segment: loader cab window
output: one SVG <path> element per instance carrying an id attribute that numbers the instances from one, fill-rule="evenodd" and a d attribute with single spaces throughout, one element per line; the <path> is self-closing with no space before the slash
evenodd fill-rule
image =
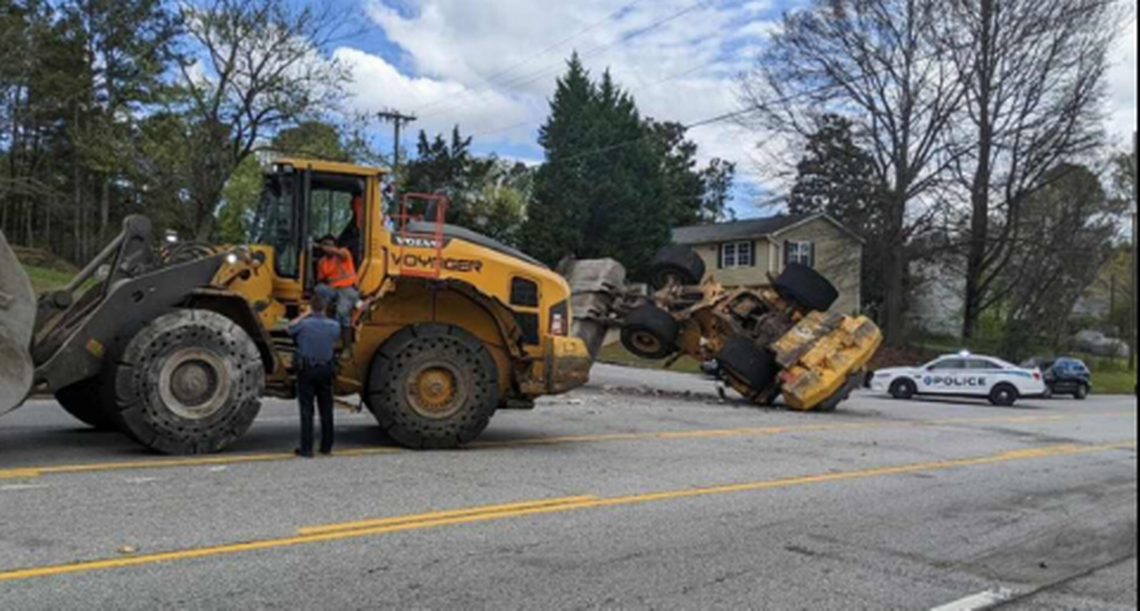
<path id="1" fill-rule="evenodd" d="M 272 247 L 275 252 L 275 273 L 282 278 L 299 278 L 300 243 L 298 236 L 297 202 L 299 191 L 299 176 L 290 172 L 279 172 L 266 177 L 262 195 L 261 209 L 254 226 L 252 241 L 256 244 Z"/>
<path id="2" fill-rule="evenodd" d="M 358 266 L 362 262 L 363 254 L 362 250 L 365 183 L 363 179 L 355 177 L 326 174 L 313 174 L 309 195 L 308 239 L 313 243 L 328 235 L 338 237 L 338 245 L 351 251 Z"/>

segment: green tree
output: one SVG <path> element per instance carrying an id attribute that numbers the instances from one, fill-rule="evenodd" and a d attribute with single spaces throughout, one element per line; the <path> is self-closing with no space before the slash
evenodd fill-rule
<path id="1" fill-rule="evenodd" d="M 873 158 L 855 142 L 852 122 L 838 115 L 825 115 L 820 120 L 818 129 L 808 137 L 803 158 L 797 165 L 797 177 L 788 200 L 789 212 L 793 214 L 828 214 L 866 240 L 862 261 L 835 261 L 833 265 L 862 264 L 862 302 L 869 311 L 881 312 L 884 296 L 884 267 L 890 245 L 884 238 L 886 230 L 883 201 L 887 191 L 878 180 Z"/>
<path id="2" fill-rule="evenodd" d="M 658 249 L 669 242 L 677 215 L 676 200 L 669 199 L 664 170 L 667 164 L 661 141 L 641 116 L 631 95 L 621 90 L 607 71 L 596 85 L 576 55 L 570 59 L 568 73 L 559 80 L 548 121 L 541 130 L 540 141 L 546 152 L 546 162 L 536 176 L 535 193 L 523 232 L 523 242 L 534 255 L 553 265 L 568 254 L 583 258 L 612 257 L 624 263 L 636 275 L 645 270 Z"/>
<path id="3" fill-rule="evenodd" d="M 715 158 L 704 168 L 700 168 L 697 158 L 698 144 L 686 139 L 687 131 L 683 125 L 673 122 L 658 122 L 648 119 L 645 126 L 654 137 L 662 163 L 661 173 L 664 181 L 662 207 L 669 211 L 670 221 L 674 227 L 713 223 L 726 219 L 729 214 L 728 206 L 736 168 L 734 164 Z"/>

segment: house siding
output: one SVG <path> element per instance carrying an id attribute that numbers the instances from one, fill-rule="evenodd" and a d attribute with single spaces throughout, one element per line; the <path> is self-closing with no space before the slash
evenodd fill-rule
<path id="1" fill-rule="evenodd" d="M 697 245 L 693 247 L 705 262 L 710 274 L 720 283 L 728 288 L 747 287 L 755 288 L 769 286 L 768 272 L 778 275 L 785 267 L 784 255 L 786 241 L 806 241 L 814 243 L 816 248 L 816 269 L 831 280 L 840 292 L 840 298 L 833 310 L 845 314 L 861 312 L 861 282 L 863 247 L 861 243 L 826 219 L 820 218 L 780 234 L 774 239 L 756 238 L 757 261 L 754 267 L 730 269 L 718 269 L 720 242 Z"/>
<path id="2" fill-rule="evenodd" d="M 720 284 L 729 287 L 760 287 L 768 284 L 767 274 L 770 262 L 770 242 L 766 239 L 756 239 L 756 258 L 755 266 L 742 268 L 718 269 L 720 243 L 694 246 L 695 251 L 701 256 L 705 263 L 709 274 L 713 275 Z"/>

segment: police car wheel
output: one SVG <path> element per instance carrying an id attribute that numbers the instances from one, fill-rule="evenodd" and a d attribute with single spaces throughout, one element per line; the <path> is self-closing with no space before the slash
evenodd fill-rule
<path id="1" fill-rule="evenodd" d="M 999 385 L 993 389 L 990 396 L 990 400 L 993 405 L 1001 407 L 1010 407 L 1016 404 L 1019 397 L 1019 393 L 1016 388 L 1008 385 Z"/>
<path id="2" fill-rule="evenodd" d="M 366 394 L 368 407 L 388 435 L 402 446 L 413 449 L 448 449 L 460 447 L 473 441 L 486 429 L 500 402 L 499 373 L 494 357 L 481 340 L 459 327 L 435 324 L 410 326 L 396 334 L 379 351 L 372 365 Z"/>
<path id="3" fill-rule="evenodd" d="M 891 385 L 890 393 L 893 398 L 899 400 L 911 400 L 917 395 L 917 388 L 914 382 L 910 380 L 897 380 Z"/>
<path id="4" fill-rule="evenodd" d="M 119 429 L 153 451 L 173 455 L 208 454 L 223 451 L 247 433 L 260 411 L 265 382 L 265 371 L 260 353 L 255 343 L 242 328 L 220 314 L 202 310 L 184 310 L 160 317 L 145 328 L 130 341 L 113 370 L 105 371 L 102 383 L 105 404 Z"/>

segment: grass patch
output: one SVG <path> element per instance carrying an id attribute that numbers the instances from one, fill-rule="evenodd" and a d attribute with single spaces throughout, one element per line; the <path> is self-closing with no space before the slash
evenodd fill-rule
<path id="1" fill-rule="evenodd" d="M 657 370 L 665 370 L 683 373 L 701 373 L 700 364 L 695 360 L 686 356 L 682 358 L 670 368 L 665 367 L 667 361 L 651 361 L 639 358 L 630 353 L 618 342 L 602 349 L 598 359 L 600 362 L 639 368 Z"/>
<path id="2" fill-rule="evenodd" d="M 1137 375 L 1135 372 L 1121 371 L 1112 371 L 1098 372 L 1094 370 L 1093 376 L 1094 394 L 1107 395 L 1134 395 L 1137 384 Z"/>
<path id="3" fill-rule="evenodd" d="M 63 288 L 75 277 L 71 274 L 49 269 L 25 265 L 24 268 L 31 280 L 34 289 L 37 295 Z"/>

